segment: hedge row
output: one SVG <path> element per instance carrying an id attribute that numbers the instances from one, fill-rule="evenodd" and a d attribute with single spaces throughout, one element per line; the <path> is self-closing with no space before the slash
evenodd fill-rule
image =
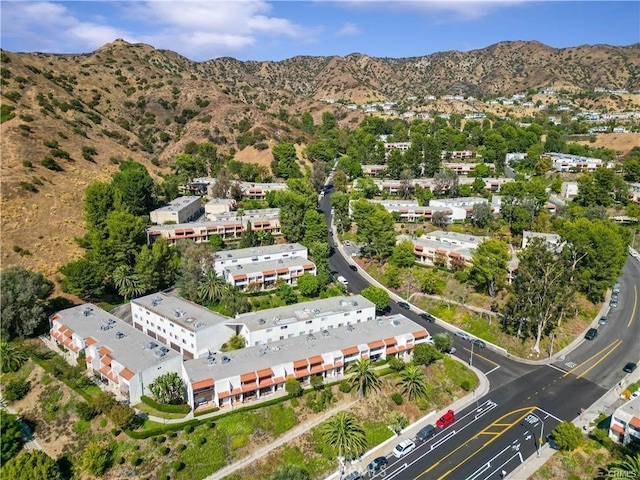
<path id="1" fill-rule="evenodd" d="M 124 432 L 130 437 L 134 439 L 144 439 L 155 436 L 180 431 L 186 426 L 191 425 L 195 427 L 207 421 L 208 420 L 200 420 L 196 419 L 184 422 L 166 425 L 162 427 L 138 431 L 133 431 L 129 429 L 125 429 Z"/>
<path id="2" fill-rule="evenodd" d="M 149 397 L 145 395 L 141 396 L 141 401 L 148 406 L 152 408 L 161 412 L 168 413 L 187 414 L 191 411 L 191 407 L 186 404 L 176 405 L 172 405 L 162 404 L 155 401 Z"/>

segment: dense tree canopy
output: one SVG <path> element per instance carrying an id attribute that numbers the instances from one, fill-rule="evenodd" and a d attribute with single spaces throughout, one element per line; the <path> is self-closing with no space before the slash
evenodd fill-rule
<path id="1" fill-rule="evenodd" d="M 29 336 L 35 332 L 39 326 L 46 322 L 46 306 L 44 302 L 53 292 L 53 285 L 42 274 L 33 272 L 17 266 L 12 266 L 0 272 L 1 323 L 0 328 L 0 336 L 5 342 L 20 336 Z"/>
<path id="2" fill-rule="evenodd" d="M 472 281 L 479 287 L 486 291 L 489 296 L 493 297 L 502 286 L 506 283 L 508 270 L 507 265 L 510 258 L 509 249 L 508 245 L 504 242 L 496 239 L 487 238 L 472 252 L 472 267 L 469 273 Z"/>
<path id="3" fill-rule="evenodd" d="M 15 480 L 62 480 L 62 476 L 54 460 L 50 457 L 40 450 L 27 450 L 18 455 L 2 465 L 0 472 L 0 477 Z"/>

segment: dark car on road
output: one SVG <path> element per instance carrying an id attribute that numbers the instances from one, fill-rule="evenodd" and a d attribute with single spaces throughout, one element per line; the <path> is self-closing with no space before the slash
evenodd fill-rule
<path id="1" fill-rule="evenodd" d="M 632 362 L 628 362 L 623 368 L 623 371 L 627 373 L 631 373 L 637 368 L 637 364 Z"/>
<path id="2" fill-rule="evenodd" d="M 434 316 L 428 313 L 421 313 L 420 312 L 419 317 L 431 323 L 435 323 L 436 320 Z"/>
<path id="3" fill-rule="evenodd" d="M 368 464 L 367 470 L 370 475 L 373 475 L 382 469 L 387 467 L 388 463 L 388 459 L 385 456 L 381 456 L 376 458 Z"/>
<path id="4" fill-rule="evenodd" d="M 486 347 L 486 343 L 483 341 L 479 339 L 474 339 L 472 343 L 476 346 L 480 348 L 484 348 Z"/>
<path id="5" fill-rule="evenodd" d="M 585 339 L 589 340 L 593 340 L 597 337 L 598 333 L 597 329 L 593 328 L 590 328 L 585 335 Z"/>
<path id="6" fill-rule="evenodd" d="M 423 442 L 430 438 L 437 433 L 437 430 L 435 426 L 430 424 L 424 427 L 417 433 L 416 438 L 418 441 Z"/>
<path id="7" fill-rule="evenodd" d="M 410 309 L 410 305 L 406 302 L 401 302 L 403 301 L 399 302 L 398 301 L 398 306 L 401 308 L 409 310 Z"/>
<path id="8" fill-rule="evenodd" d="M 349 267 L 352 271 L 357 272 L 358 269 L 357 268 L 355 265 L 350 265 Z"/>

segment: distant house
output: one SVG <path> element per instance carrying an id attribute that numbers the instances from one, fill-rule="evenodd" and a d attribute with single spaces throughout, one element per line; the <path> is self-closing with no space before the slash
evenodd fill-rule
<path id="1" fill-rule="evenodd" d="M 561 236 L 557 234 L 536 232 L 528 231 L 523 231 L 522 240 L 522 249 L 526 248 L 531 242 L 534 238 L 539 238 L 543 240 L 548 249 L 555 252 L 559 252 L 562 248 L 563 243 Z"/>
<path id="2" fill-rule="evenodd" d="M 578 182 L 563 182 L 561 188 L 561 198 L 570 200 L 574 198 L 578 195 Z"/>
<path id="3" fill-rule="evenodd" d="M 611 417 L 609 432 L 609 437 L 619 443 L 627 445 L 633 442 L 640 443 L 640 397 L 636 397 L 624 403 L 615 410 Z"/>

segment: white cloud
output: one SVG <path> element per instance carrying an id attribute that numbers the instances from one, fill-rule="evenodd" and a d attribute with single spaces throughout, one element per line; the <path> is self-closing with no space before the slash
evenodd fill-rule
<path id="1" fill-rule="evenodd" d="M 285 18 L 270 16 L 271 6 L 264 0 L 248 0 L 246 1 L 202 2 L 182 1 L 150 1 L 132 5 L 132 13 L 143 22 L 153 27 L 155 31 L 146 35 L 144 41 L 160 48 L 172 49 L 196 59 L 209 59 L 217 56 L 238 54 L 244 49 L 261 41 L 263 37 L 287 38 L 303 42 L 313 42 L 321 30 L 316 27 L 309 28 L 292 22 Z"/>
<path id="2" fill-rule="evenodd" d="M 117 38 L 123 38 L 130 42 L 144 42 L 160 48 L 173 50 L 195 60 L 204 60 L 225 55 L 241 55 L 247 48 L 269 39 L 285 39 L 305 43 L 316 41 L 322 29 L 318 27 L 308 27 L 271 14 L 272 6 L 264 0 L 189 1 L 185 0 L 147 0 L 136 2 L 95 3 L 95 8 L 86 8 L 91 2 L 80 3 L 47 1 L 41 2 L 22 1 L 2 3 L 2 39 L 9 39 L 20 46 L 20 51 L 71 52 L 84 52 L 91 51 Z M 129 30 L 118 25 L 129 25 Z"/>
<path id="3" fill-rule="evenodd" d="M 445 15 L 447 20 L 468 21 L 479 19 L 502 9 L 524 4 L 531 0 L 442 0 L 438 1 L 430 0 L 396 1 L 380 0 L 344 0 L 337 3 L 345 7 L 374 10 L 383 10 L 398 12 L 417 12 L 430 16 L 436 21 L 442 21 Z M 318 0 L 322 3 L 327 0 Z"/>
<path id="4" fill-rule="evenodd" d="M 359 27 L 355 24 L 350 22 L 345 22 L 341 27 L 336 33 L 336 36 L 340 37 L 349 36 L 353 36 L 361 34 L 362 32 Z"/>
<path id="5" fill-rule="evenodd" d="M 30 51 L 34 50 L 53 53 L 72 52 L 84 52 L 91 51 L 106 43 L 122 37 L 132 37 L 127 31 L 107 25 L 78 20 L 63 4 L 50 2 L 3 2 L 2 9 L 2 38 L 20 39 L 23 51 Z"/>

